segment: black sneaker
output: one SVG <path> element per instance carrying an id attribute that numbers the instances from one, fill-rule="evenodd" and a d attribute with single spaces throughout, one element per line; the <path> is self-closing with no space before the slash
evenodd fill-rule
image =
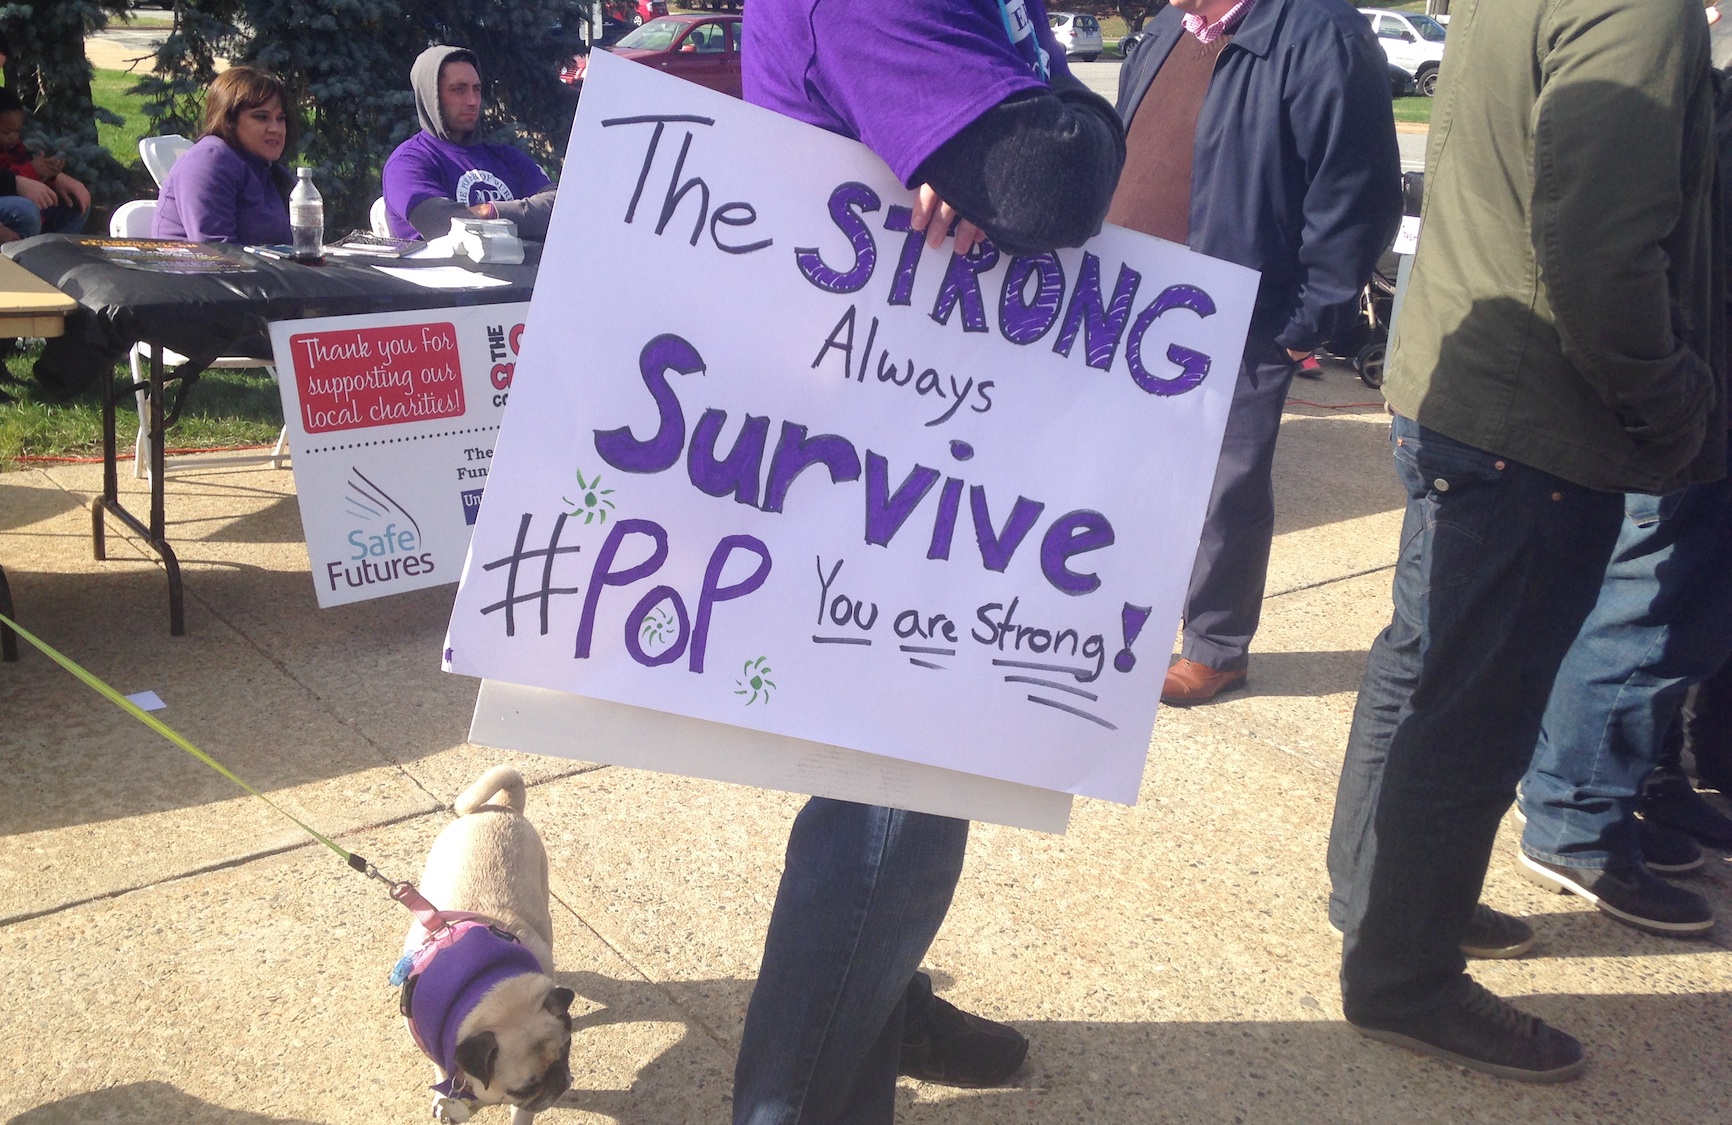
<path id="1" fill-rule="evenodd" d="M 1361 1035 L 1456 1063 L 1461 1066 L 1498 1077 L 1532 1083 L 1551 1083 L 1575 1079 L 1586 1067 L 1587 1059 L 1581 1044 L 1572 1037 L 1519 1010 L 1464 975 L 1461 988 L 1453 998 L 1426 1016 L 1379 1026 L 1350 1023 Z"/>
<path id="2" fill-rule="evenodd" d="M 1559 893 L 1575 893 L 1592 903 L 1603 912 L 1633 928 L 1661 936 L 1682 937 L 1703 934 L 1714 925 L 1713 915 L 1706 898 L 1668 883 L 1637 862 L 1626 867 L 1601 870 L 1564 867 L 1537 860 L 1523 852 L 1518 855 L 1521 873 L 1536 884 Z"/>
<path id="3" fill-rule="evenodd" d="M 1700 848 L 1686 835 L 1637 818 L 1635 822 L 1643 861 L 1651 871 L 1669 874 L 1679 874 L 1700 869 L 1705 861 Z M 1528 819 L 1518 800 L 1512 807 L 1512 818 L 1518 829 L 1525 829 Z"/>
<path id="4" fill-rule="evenodd" d="M 1670 875 L 1682 874 L 1700 869 L 1705 863 L 1703 852 L 1690 835 L 1639 816 L 1636 820 L 1637 835 L 1644 865 L 1654 872 Z"/>
<path id="5" fill-rule="evenodd" d="M 1694 766 L 1695 780 L 1699 788 L 1717 791 L 1726 796 L 1732 797 L 1732 765 L 1717 764 L 1707 765 L 1701 757 L 1697 755 Z"/>
<path id="6" fill-rule="evenodd" d="M 1531 949 L 1535 942 L 1535 933 L 1524 920 L 1495 910 L 1482 903 L 1478 903 L 1460 944 L 1461 951 L 1466 957 L 1481 959 L 1508 959 L 1520 957 Z"/>
<path id="7" fill-rule="evenodd" d="M 1686 778 L 1677 774 L 1655 775 L 1644 787 L 1640 807 L 1641 815 L 1646 821 L 1681 832 L 1701 843 L 1724 850 L 1732 850 L 1732 821 L 1714 808 L 1694 790 Z"/>
<path id="8" fill-rule="evenodd" d="M 934 996 L 927 1019 L 906 1027 L 900 1053 L 899 1074 L 926 1082 L 970 1088 L 1005 1086 L 1021 1067 L 1028 1049 L 1028 1040 L 1013 1027 L 962 1011 L 943 999 Z"/>

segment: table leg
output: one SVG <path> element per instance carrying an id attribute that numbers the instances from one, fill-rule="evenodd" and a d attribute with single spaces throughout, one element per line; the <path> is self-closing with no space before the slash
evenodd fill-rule
<path id="1" fill-rule="evenodd" d="M 103 494 L 92 503 L 93 556 L 96 561 L 106 561 L 104 512 L 118 503 L 118 479 L 116 457 L 115 413 L 116 407 L 113 379 L 111 375 L 103 380 Z"/>
<path id="2" fill-rule="evenodd" d="M 164 488 L 165 462 L 165 431 L 163 405 L 165 391 L 163 348 L 159 345 L 152 345 L 150 368 L 149 423 L 148 449 L 150 461 L 150 538 L 154 545 L 165 539 Z"/>
<path id="3" fill-rule="evenodd" d="M 16 633 L 9 627 L 0 622 L 0 661 L 15 662 L 19 658 Z M 16 615 L 3 568 L 0 568 L 0 611 L 6 618 L 16 620 Z"/>
<path id="4" fill-rule="evenodd" d="M 93 536 L 97 560 L 105 559 L 104 514 L 111 514 L 143 538 L 162 561 L 169 586 L 170 635 L 184 635 L 184 596 L 180 570 L 175 553 L 166 541 L 164 491 L 165 430 L 162 406 L 165 378 L 162 346 L 153 343 L 151 351 L 148 440 L 151 471 L 150 513 L 148 523 L 139 521 L 119 503 L 115 423 L 114 383 L 112 377 L 104 381 L 104 495 L 93 504 Z"/>

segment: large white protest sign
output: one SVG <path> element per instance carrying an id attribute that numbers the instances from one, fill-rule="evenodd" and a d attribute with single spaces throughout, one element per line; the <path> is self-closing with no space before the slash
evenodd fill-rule
<path id="1" fill-rule="evenodd" d="M 521 345 L 526 305 L 518 303 L 397 313 L 321 318 L 273 323 L 271 332 L 302 520 L 319 606 L 328 607 L 457 581 L 488 476 L 495 439 Z"/>
<path id="2" fill-rule="evenodd" d="M 445 659 L 450 670 L 1052 791 L 1134 801 L 1256 289 L 1255 273 L 1111 227 L 1082 249 L 1019 257 L 989 249 L 962 259 L 908 231 L 911 196 L 863 146 L 598 52 L 593 58 L 529 318 L 530 329 L 454 612 Z M 571 754 L 589 758 L 582 729 L 570 730 Z"/>

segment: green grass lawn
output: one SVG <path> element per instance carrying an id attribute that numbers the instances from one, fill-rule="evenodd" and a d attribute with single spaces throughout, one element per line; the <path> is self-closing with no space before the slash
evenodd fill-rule
<path id="1" fill-rule="evenodd" d="M 22 457 L 99 457 L 101 453 L 101 390 L 98 384 L 68 402 L 55 402 L 42 393 L 31 378 L 29 369 L 41 350 L 41 341 L 23 341 L 21 349 L 6 358 L 6 375 L 0 379 L 0 390 L 16 401 L 0 403 L 0 468 L 17 468 Z M 185 412 L 168 434 L 169 449 L 199 449 L 273 444 L 283 424 L 280 396 L 274 383 L 260 370 L 215 370 L 204 375 L 188 398 Z M 134 395 L 125 392 L 118 403 L 116 424 L 118 447 L 122 453 L 130 452 L 138 423 Z M 130 383 L 130 367 L 123 361 L 113 372 L 116 381 Z"/>
<path id="2" fill-rule="evenodd" d="M 1394 98 L 1394 114 L 1396 122 L 1429 124 L 1434 99 L 1420 96 Z"/>
<path id="3" fill-rule="evenodd" d="M 131 9 L 110 25 L 131 29 L 172 29 L 174 25 L 174 17 L 172 12 L 160 10 Z"/>
<path id="4" fill-rule="evenodd" d="M 98 123 L 98 142 L 123 165 L 130 168 L 143 169 L 138 152 L 138 142 L 146 134 L 150 120 L 143 111 L 143 98 L 128 92 L 139 81 L 139 76 L 121 71 L 97 69 L 93 72 L 92 95 L 97 106 L 124 118 L 124 124 L 117 126 Z"/>

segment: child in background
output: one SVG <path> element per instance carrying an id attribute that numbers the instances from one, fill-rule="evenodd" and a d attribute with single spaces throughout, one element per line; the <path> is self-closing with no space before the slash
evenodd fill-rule
<path id="1" fill-rule="evenodd" d="M 19 236 L 26 237 L 39 233 L 76 233 L 83 228 L 90 206 L 89 192 L 81 182 L 65 173 L 62 157 L 33 154 L 21 141 L 26 115 L 23 104 L 9 88 L 0 87 L 0 188 L 8 177 L 14 181 L 3 222 Z"/>

